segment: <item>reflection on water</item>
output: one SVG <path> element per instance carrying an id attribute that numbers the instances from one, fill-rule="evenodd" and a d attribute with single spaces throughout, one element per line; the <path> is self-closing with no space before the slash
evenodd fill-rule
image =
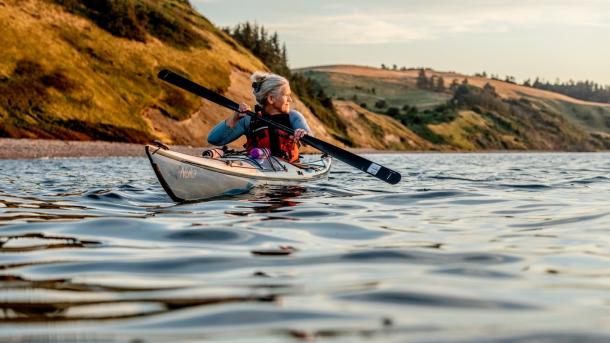
<path id="1" fill-rule="evenodd" d="M 403 173 L 403 182 L 392 187 L 338 162 L 328 178 L 306 185 L 256 188 L 249 194 L 175 205 L 164 193 L 144 158 L 0 161 L 0 341 L 142 341 L 151 342 L 211 340 L 232 342 L 247 341 L 273 342 L 312 340 L 346 342 L 375 340 L 396 342 L 415 341 L 577 342 L 610 341 L 609 309 L 610 262 L 608 230 L 610 226 L 610 154 L 444 154 L 376 155 L 371 158 Z"/>

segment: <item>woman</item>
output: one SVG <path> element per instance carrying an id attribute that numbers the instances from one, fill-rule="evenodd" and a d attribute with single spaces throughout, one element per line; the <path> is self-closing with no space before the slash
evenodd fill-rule
<path id="1" fill-rule="evenodd" d="M 251 108 L 243 103 L 239 106 L 239 110 L 215 126 L 208 135 L 208 143 L 218 146 L 227 144 L 246 134 L 247 141 L 244 147 L 249 152 L 255 148 L 265 148 L 270 149 L 272 155 L 284 159 L 289 162 L 296 162 L 299 158 L 299 141 L 304 135 L 312 133 L 303 115 L 291 108 L 291 92 L 288 80 L 281 76 L 270 73 L 255 72 L 251 77 L 253 90 L 257 103 L 254 110 L 258 115 L 296 130 L 292 136 L 281 130 L 270 127 L 265 123 L 245 114 Z"/>

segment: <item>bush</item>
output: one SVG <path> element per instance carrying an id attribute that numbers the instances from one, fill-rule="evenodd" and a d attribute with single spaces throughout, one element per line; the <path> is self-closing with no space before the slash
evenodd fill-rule
<path id="1" fill-rule="evenodd" d="M 54 88 L 61 92 L 68 92 L 73 90 L 78 87 L 76 83 L 65 75 L 63 70 L 57 69 L 49 74 L 42 76 L 41 79 L 42 82 L 45 86 Z"/>
<path id="2" fill-rule="evenodd" d="M 13 71 L 13 75 L 17 77 L 37 77 L 43 74 L 44 70 L 42 66 L 37 62 L 27 59 L 22 59 L 17 62 L 15 67 Z"/>
<path id="3" fill-rule="evenodd" d="M 190 116 L 190 112 L 196 105 L 188 99 L 183 92 L 178 90 L 174 87 L 164 85 L 162 86 L 164 94 L 161 99 L 159 105 L 161 106 L 159 109 L 163 114 L 175 120 L 182 120 L 186 119 Z"/>
<path id="4" fill-rule="evenodd" d="M 189 24 L 183 19 L 175 15 L 164 14 L 164 9 L 159 7 L 156 3 L 143 0 L 99 0 L 91 1 L 69 0 L 48 0 L 60 5 L 70 12 L 92 20 L 98 26 L 115 36 L 145 43 L 147 33 L 170 45 L 180 48 L 184 48 L 192 46 L 205 47 L 210 46 L 206 39 L 191 29 Z"/>
<path id="5" fill-rule="evenodd" d="M 400 113 L 400 109 L 396 107 L 390 107 L 386 112 L 387 115 L 394 117 L 398 116 Z"/>
<path id="6" fill-rule="evenodd" d="M 48 88 L 53 88 L 66 93 L 77 88 L 76 83 L 67 77 L 62 70 L 57 69 L 49 73 L 37 62 L 27 59 L 22 59 L 17 62 L 10 78 L 0 82 L 0 107 L 4 109 L 12 116 L 16 118 L 20 118 L 27 114 L 40 112 L 42 106 L 48 101 Z"/>
<path id="7" fill-rule="evenodd" d="M 387 104 L 386 100 L 382 100 L 384 99 L 376 101 L 374 106 L 379 109 L 382 109 L 386 107 L 387 105 Z"/>

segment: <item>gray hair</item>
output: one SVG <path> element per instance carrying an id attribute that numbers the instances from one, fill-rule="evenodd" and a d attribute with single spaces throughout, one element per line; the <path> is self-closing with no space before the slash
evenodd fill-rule
<path id="1" fill-rule="evenodd" d="M 266 100 L 266 98 L 270 95 L 278 96 L 281 88 L 285 85 L 290 85 L 287 79 L 279 75 L 271 73 L 260 72 L 256 72 L 251 76 L 253 91 L 254 95 L 258 104 L 264 107 Z"/>

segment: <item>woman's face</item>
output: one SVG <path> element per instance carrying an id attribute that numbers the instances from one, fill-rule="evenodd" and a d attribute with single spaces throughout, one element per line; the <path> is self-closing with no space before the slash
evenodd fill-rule
<path id="1" fill-rule="evenodd" d="M 279 90 L 276 95 L 270 95 L 268 99 L 268 109 L 267 113 L 272 114 L 288 113 L 290 111 L 291 103 L 292 103 L 291 92 L 289 85 L 283 85 Z"/>

